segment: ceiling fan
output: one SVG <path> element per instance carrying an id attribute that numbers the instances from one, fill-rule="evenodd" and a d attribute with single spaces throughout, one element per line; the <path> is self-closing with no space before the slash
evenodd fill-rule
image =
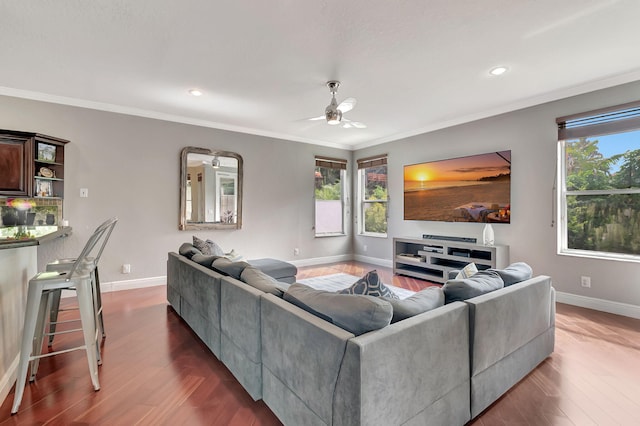
<path id="1" fill-rule="evenodd" d="M 325 83 L 329 89 L 332 96 L 330 104 L 325 109 L 325 115 L 308 119 L 312 121 L 325 119 L 329 125 L 333 125 L 342 124 L 342 128 L 358 128 L 362 129 L 367 127 L 364 123 L 353 121 L 343 118 L 343 114 L 354 108 L 357 102 L 355 98 L 347 98 L 339 104 L 337 103 L 336 96 L 337 91 L 340 85 L 339 81 L 332 80 Z"/>

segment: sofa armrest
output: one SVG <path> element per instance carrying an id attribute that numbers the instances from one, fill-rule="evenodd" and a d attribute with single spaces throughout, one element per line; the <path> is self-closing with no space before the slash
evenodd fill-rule
<path id="1" fill-rule="evenodd" d="M 471 346 L 472 352 L 472 368 L 471 375 L 474 376 L 529 342 L 552 327 L 552 312 L 554 308 L 550 276 L 538 276 L 528 280 L 465 301 L 470 307 Z"/>
<path id="2" fill-rule="evenodd" d="M 438 423 L 432 416 L 436 415 L 448 418 L 444 422 L 451 424 L 462 424 L 469 420 L 469 345 L 468 308 L 463 302 L 456 302 L 396 323 L 382 329 L 367 333 L 349 340 L 336 387 L 334 402 L 333 425 L 378 425 L 404 424 L 412 420 L 415 424 Z M 433 409 L 441 400 L 445 402 Z M 457 402 L 450 404 L 451 399 Z"/>

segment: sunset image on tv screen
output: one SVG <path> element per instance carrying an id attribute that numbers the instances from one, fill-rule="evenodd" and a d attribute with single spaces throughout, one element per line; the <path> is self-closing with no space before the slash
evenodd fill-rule
<path id="1" fill-rule="evenodd" d="M 404 220 L 411 220 L 480 222 L 503 223 L 510 223 L 511 210 L 510 195 L 511 150 L 457 158 L 404 166 Z"/>

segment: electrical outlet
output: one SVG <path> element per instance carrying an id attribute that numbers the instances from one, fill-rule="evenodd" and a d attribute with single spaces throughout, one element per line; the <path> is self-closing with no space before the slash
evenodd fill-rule
<path id="1" fill-rule="evenodd" d="M 368 247 L 366 246 L 368 245 L 363 245 L 363 251 L 366 252 L 367 252 Z"/>
<path id="2" fill-rule="evenodd" d="M 588 276 L 581 276 L 581 286 L 586 288 L 590 288 L 591 286 L 591 278 Z"/>
<path id="3" fill-rule="evenodd" d="M 131 265 L 129 264 L 123 264 L 122 267 L 122 273 L 125 274 L 130 274 L 131 272 Z"/>
<path id="4" fill-rule="evenodd" d="M 80 197 L 83 198 L 88 198 L 88 188 L 80 188 Z"/>
<path id="5" fill-rule="evenodd" d="M 300 252 L 299 248 L 294 248 L 294 255 L 296 256 L 300 254 Z"/>

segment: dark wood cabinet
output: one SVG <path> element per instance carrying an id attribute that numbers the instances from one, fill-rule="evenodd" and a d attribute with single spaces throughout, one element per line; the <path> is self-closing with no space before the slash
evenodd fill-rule
<path id="1" fill-rule="evenodd" d="M 0 195 L 17 196 L 29 196 L 31 192 L 32 177 L 32 168 L 31 153 L 30 149 L 32 145 L 30 142 L 31 138 L 19 135 L 6 134 L 2 133 L 0 136 Z"/>
<path id="2" fill-rule="evenodd" d="M 60 199 L 64 198 L 64 152 L 65 146 L 69 141 L 51 136 L 35 133 L 5 130 L 0 130 L 0 196 L 26 197 Z"/>

